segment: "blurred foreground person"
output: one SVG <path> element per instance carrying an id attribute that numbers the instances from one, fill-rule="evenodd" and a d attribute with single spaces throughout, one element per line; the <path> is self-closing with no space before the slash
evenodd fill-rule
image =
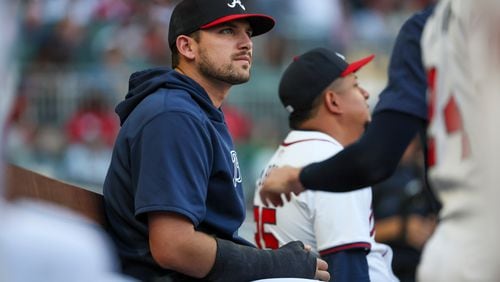
<path id="1" fill-rule="evenodd" d="M 441 0 L 424 29 L 422 40 L 422 50 L 424 65 L 428 72 L 429 94 L 429 178 L 443 206 L 440 212 L 440 221 L 435 232 L 426 245 L 418 271 L 418 280 L 423 281 L 500 281 L 500 222 L 498 218 L 500 207 L 498 203 L 500 196 L 500 151 L 497 147 L 500 143 L 499 111 L 500 95 L 500 0 Z"/>
<path id="2" fill-rule="evenodd" d="M 0 148 L 2 148 L 2 156 L 0 163 L 0 281 L 11 282 L 60 282 L 75 281 L 79 282 L 98 281 L 133 281 L 116 272 L 117 268 L 115 255 L 106 236 L 97 226 L 81 216 L 67 209 L 50 204 L 25 200 L 13 202 L 6 202 L 4 198 L 4 184 L 3 177 L 4 169 L 3 148 L 5 121 L 13 95 L 16 84 L 16 66 L 14 52 L 17 31 L 16 16 L 21 8 L 21 1 L 0 1 L 0 24 L 2 36 L 0 40 L 0 103 Z"/>

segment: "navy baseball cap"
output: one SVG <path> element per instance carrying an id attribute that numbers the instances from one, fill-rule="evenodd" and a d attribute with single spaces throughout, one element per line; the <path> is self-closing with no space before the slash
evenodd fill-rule
<path id="1" fill-rule="evenodd" d="M 245 0 L 183 0 L 173 10 L 170 21 L 169 28 L 168 42 L 171 49 L 175 44 L 176 40 L 179 35 L 187 35 L 200 29 L 205 29 L 227 22 L 239 19 L 247 19 L 253 30 L 252 36 L 256 36 L 267 32 L 273 28 L 275 24 L 274 19 L 270 16 L 257 13 L 253 13 L 249 11 L 251 7 L 247 4 Z"/>
<path id="2" fill-rule="evenodd" d="M 279 87 L 279 98 L 284 106 L 290 114 L 296 114 L 302 112 L 309 111 L 313 105 L 313 101 L 335 80 L 355 72 L 373 60 L 375 54 L 351 63 L 346 62 L 344 57 L 338 53 L 325 48 L 316 48 L 294 58 L 293 62 L 289 65 L 282 76 Z"/>

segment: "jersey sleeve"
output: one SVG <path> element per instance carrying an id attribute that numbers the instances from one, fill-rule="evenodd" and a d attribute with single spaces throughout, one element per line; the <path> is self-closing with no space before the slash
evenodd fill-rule
<path id="1" fill-rule="evenodd" d="M 282 244 L 300 238 L 304 243 L 312 246 L 314 251 L 320 254 L 334 253 L 344 250 L 358 249 L 369 250 L 371 246 L 370 242 L 370 221 L 371 189 L 366 188 L 354 192 L 342 193 L 334 193 L 318 191 L 305 191 L 297 196 L 293 196 L 291 201 L 278 208 L 262 208 L 260 222 L 262 226 L 263 240 L 262 245 L 272 245 L 267 242 L 265 236 L 273 236 Z M 268 165 L 272 166 L 293 165 L 299 166 L 316 161 L 320 161 L 338 152 L 343 148 L 340 144 L 333 142 L 326 142 L 312 138 L 308 135 L 302 139 L 306 142 L 296 142 L 289 146 L 282 146 L 273 157 Z M 276 212 L 271 221 L 270 215 L 262 215 L 266 213 Z M 263 207 L 258 198 L 254 203 L 258 206 Z"/>
<path id="2" fill-rule="evenodd" d="M 366 252 L 359 250 L 350 250 L 346 251 L 342 251 L 337 253 L 321 256 L 328 264 L 328 271 L 335 282 L 349 282 L 353 281 L 360 282 L 366 282 L 370 281 L 369 272 L 368 268 L 369 268 L 366 256 Z"/>
<path id="3" fill-rule="evenodd" d="M 342 251 L 356 249 L 370 250 L 371 246 L 371 226 L 370 222 L 371 190 L 370 188 L 363 189 L 346 193 L 314 192 L 309 203 L 309 207 L 314 210 L 314 221 L 313 225 L 316 241 L 318 251 L 321 256 Z"/>
<path id="4" fill-rule="evenodd" d="M 136 216 L 149 212 L 158 211 L 165 211 L 178 213 L 188 217 L 196 227 L 206 213 L 205 203 L 207 194 L 208 180 L 210 176 L 211 153 L 210 146 L 210 136 L 200 121 L 187 113 L 171 112 L 157 116 L 144 127 L 141 139 L 132 144 L 131 171 L 138 173 L 132 179 L 138 182 L 133 186 L 137 187 L 135 198 L 135 210 Z"/>
<path id="5" fill-rule="evenodd" d="M 386 110 L 392 110 L 412 115 L 427 120 L 426 85 L 426 76 L 422 61 L 420 42 L 421 34 L 428 16 L 432 13 L 433 6 L 420 13 L 416 14 L 406 21 L 399 32 L 392 52 L 388 75 L 389 80 L 387 86 L 381 93 L 377 104 L 374 110 L 374 113 Z"/>

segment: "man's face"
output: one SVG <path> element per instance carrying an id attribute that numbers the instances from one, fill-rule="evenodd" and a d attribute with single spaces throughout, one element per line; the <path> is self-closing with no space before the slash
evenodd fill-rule
<path id="1" fill-rule="evenodd" d="M 355 74 L 350 74 L 344 78 L 337 92 L 339 92 L 339 100 L 342 104 L 344 117 L 347 122 L 351 125 L 351 129 L 361 136 L 364 131 L 366 125 L 371 119 L 369 107 L 367 101 L 370 94 L 359 85 Z"/>
<path id="2" fill-rule="evenodd" d="M 206 77 L 222 81 L 232 85 L 240 84 L 248 81 L 250 77 L 250 71 L 252 60 L 252 42 L 250 38 L 252 31 L 248 22 L 244 20 L 236 20 L 216 26 L 212 28 L 201 31 L 198 46 L 198 55 L 196 59 L 196 63 L 201 74 Z"/>

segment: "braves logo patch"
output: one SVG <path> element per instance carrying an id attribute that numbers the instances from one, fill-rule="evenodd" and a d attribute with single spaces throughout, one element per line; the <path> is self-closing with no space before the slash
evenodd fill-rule
<path id="1" fill-rule="evenodd" d="M 242 183 L 242 178 L 239 164 L 236 151 L 233 150 L 229 153 L 231 153 L 231 158 L 233 165 L 234 172 L 233 177 L 233 183 L 234 187 L 236 187 L 238 183 Z"/>
<path id="2" fill-rule="evenodd" d="M 241 2 L 241 0 L 233 0 L 232 3 L 228 4 L 230 3 L 226 4 L 229 6 L 227 7 L 234 8 L 235 8 L 237 4 L 238 5 L 244 10 L 246 10 L 244 5 Z"/>

